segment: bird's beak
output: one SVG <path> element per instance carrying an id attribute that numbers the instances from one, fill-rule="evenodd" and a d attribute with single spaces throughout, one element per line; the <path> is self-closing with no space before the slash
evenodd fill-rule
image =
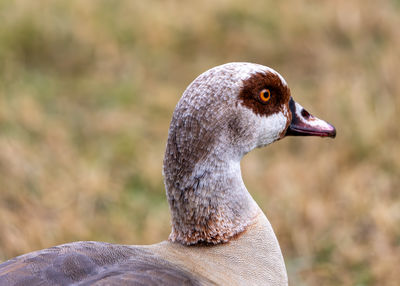
<path id="1" fill-rule="evenodd" d="M 294 101 L 293 98 L 290 98 L 289 105 L 290 110 L 292 115 L 292 119 L 290 124 L 286 132 L 285 136 L 311 136 L 330 137 L 334 138 L 336 135 L 336 131 L 335 127 L 328 123 L 322 120 L 315 117 L 309 113 L 299 104 Z"/>

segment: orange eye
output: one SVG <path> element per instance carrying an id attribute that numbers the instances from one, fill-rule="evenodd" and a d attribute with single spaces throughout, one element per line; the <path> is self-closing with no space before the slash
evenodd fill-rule
<path id="1" fill-rule="evenodd" d="M 259 96 L 260 100 L 264 103 L 268 102 L 270 99 L 271 93 L 270 95 L 270 90 L 268 89 L 263 89 L 259 94 Z"/>

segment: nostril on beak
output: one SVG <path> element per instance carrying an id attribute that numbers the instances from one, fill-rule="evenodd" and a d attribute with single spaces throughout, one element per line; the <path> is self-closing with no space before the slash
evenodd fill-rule
<path id="1" fill-rule="evenodd" d="M 308 120 L 311 116 L 311 114 L 303 108 L 301 112 L 301 116 L 302 115 L 304 119 Z"/>

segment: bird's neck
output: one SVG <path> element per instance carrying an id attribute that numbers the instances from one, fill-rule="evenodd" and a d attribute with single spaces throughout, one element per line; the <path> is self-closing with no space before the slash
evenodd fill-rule
<path id="1" fill-rule="evenodd" d="M 165 181 L 172 219 L 172 231 L 169 237 L 170 241 L 177 242 L 186 245 L 191 245 L 200 243 L 217 244 L 226 242 L 244 232 L 248 226 L 253 223 L 260 209 L 248 192 L 241 177 L 240 160 L 225 160 L 219 156 L 210 156 L 192 166 L 186 168 L 189 172 L 182 172 L 180 168 L 174 168 L 178 171 L 164 169 Z"/>
<path id="2" fill-rule="evenodd" d="M 184 246 L 178 243 L 173 243 L 165 241 L 158 244 L 147 246 L 152 252 L 190 272 L 199 279 L 201 285 L 288 285 L 288 280 L 284 260 L 277 240 L 273 230 L 265 215 L 260 210 L 255 218 L 253 223 L 239 236 L 232 239 L 227 243 L 210 246 L 197 245 L 193 246 Z"/>

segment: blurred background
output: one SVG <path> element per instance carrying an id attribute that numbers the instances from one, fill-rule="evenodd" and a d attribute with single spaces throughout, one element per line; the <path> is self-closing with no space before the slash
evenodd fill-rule
<path id="1" fill-rule="evenodd" d="M 267 215 L 277 234 L 287 266 L 291 285 L 398 285 L 400 278 L 400 79 L 400 1 L 339 0 L 333 1 L 177 1 L 92 1 L 0 0 L 0 261 L 31 251 L 77 240 L 95 240 L 126 244 L 150 244 L 166 239 L 170 231 L 168 205 L 166 201 L 161 170 L 169 123 L 174 108 L 186 86 L 198 75 L 211 67 L 231 61 L 249 61 L 270 66 L 283 74 L 290 85 L 293 97 L 312 113 L 334 124 L 339 132 L 335 140 L 291 137 L 247 155 L 242 162 L 243 178 L 248 188 Z"/>

